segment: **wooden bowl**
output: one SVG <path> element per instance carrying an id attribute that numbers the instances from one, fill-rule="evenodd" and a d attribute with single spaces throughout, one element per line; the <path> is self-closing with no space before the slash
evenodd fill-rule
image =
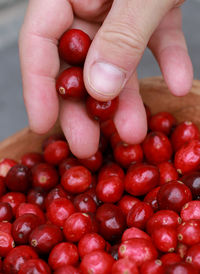
<path id="1" fill-rule="evenodd" d="M 179 122 L 186 120 L 194 121 L 200 128 L 200 81 L 194 79 L 193 86 L 191 92 L 187 95 L 183 97 L 175 97 L 169 92 L 167 87 L 164 81 L 161 77 L 155 77 L 151 78 L 147 78 L 140 81 L 140 89 L 143 100 L 150 108 L 153 114 L 162 111 L 168 111 L 173 114 L 174 114 Z M 38 135 L 30 131 L 27 127 L 14 135 L 8 138 L 0 143 L 0 158 L 10 158 L 14 159 L 19 160 L 22 155 L 27 152 L 36 151 L 41 152 L 41 147 L 42 141 L 48 136 L 52 134 L 61 132 L 61 128 L 57 125 L 50 131 L 44 135 Z"/>

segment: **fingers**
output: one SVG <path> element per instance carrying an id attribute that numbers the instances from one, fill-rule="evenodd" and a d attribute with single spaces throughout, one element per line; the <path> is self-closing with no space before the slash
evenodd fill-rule
<path id="1" fill-rule="evenodd" d="M 182 30 L 181 21 L 181 13 L 180 9 L 172 9 L 166 16 L 159 27 L 157 29 L 152 36 L 150 40 L 149 45 L 159 64 L 163 75 L 166 82 L 170 90 L 174 95 L 178 96 L 182 96 L 189 92 L 192 85 L 193 75 L 192 63 L 188 54 L 186 43 L 184 37 Z"/>
<path id="2" fill-rule="evenodd" d="M 119 105 L 116 115 L 115 113 L 114 121 L 119 134 L 123 141 L 129 144 L 133 144 L 140 143 L 145 137 L 147 131 L 147 127 L 146 114 L 142 100 L 139 91 L 138 79 L 137 79 L 136 75 L 133 75 L 126 85 L 124 89 L 120 95 Z"/>
<path id="3" fill-rule="evenodd" d="M 67 139 L 72 153 L 79 158 L 86 158 L 91 156 L 95 154 L 98 148 L 100 132 L 99 124 L 88 117 L 85 106 L 83 102 L 67 101 L 63 101 L 61 104 L 61 109 L 60 116 L 61 126 L 65 135 Z"/>
<path id="4" fill-rule="evenodd" d="M 59 70 L 60 63 L 57 48 L 57 41 L 63 33 L 72 24 L 73 16 L 71 7 L 66 0 L 61 0 L 57 1 L 51 0 L 30 0 L 23 27 L 20 34 L 19 46 L 21 66 L 24 97 L 29 119 L 31 129 L 39 133 L 43 133 L 50 129 L 56 121 L 58 114 L 58 99 L 55 90 L 55 78 Z"/>
<path id="5" fill-rule="evenodd" d="M 92 44 L 87 57 L 84 70 L 84 77 L 86 86 L 89 93 L 98 100 L 108 100 L 114 98 L 123 88 L 135 70 L 151 35 L 158 25 L 163 17 L 172 7 L 177 1 L 168 0 L 164 1 L 153 0 L 149 1 L 143 0 L 123 0 L 125 1 L 115 0 L 110 11 L 103 24 L 96 36 Z"/>

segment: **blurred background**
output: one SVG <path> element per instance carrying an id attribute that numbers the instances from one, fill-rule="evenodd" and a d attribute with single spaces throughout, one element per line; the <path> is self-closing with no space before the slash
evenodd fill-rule
<path id="1" fill-rule="evenodd" d="M 20 69 L 18 53 L 18 38 L 19 30 L 23 20 L 27 5 L 28 0 L 0 0 L 0 141 L 28 125 L 27 117 L 22 95 L 22 91 Z M 199 33 L 200 21 L 199 13 L 200 9 L 200 0 L 189 0 L 182 6 L 183 16 L 183 28 L 187 41 L 190 54 L 194 68 L 194 74 L 196 79 L 200 79 L 200 37 Z M 138 69 L 139 78 L 147 77 L 156 75 L 160 75 L 160 71 L 156 63 L 148 49 L 146 51 Z"/>

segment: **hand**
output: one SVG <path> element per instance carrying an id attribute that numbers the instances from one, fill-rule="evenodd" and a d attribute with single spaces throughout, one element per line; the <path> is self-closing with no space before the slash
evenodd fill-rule
<path id="1" fill-rule="evenodd" d="M 25 104 L 27 108 L 31 130 L 39 133 L 43 133 L 49 130 L 54 124 L 59 116 L 61 125 L 72 152 L 79 158 L 85 158 L 94 154 L 97 150 L 99 139 L 99 126 L 97 122 L 91 120 L 87 115 L 84 104 L 71 101 L 60 102 L 60 112 L 59 108 L 59 101 L 55 89 L 55 80 L 60 68 L 60 62 L 57 48 L 58 40 L 65 31 L 70 28 L 79 28 L 87 32 L 94 39 L 87 57 L 84 69 L 84 79 L 87 90 L 95 98 L 101 100 L 109 100 L 120 94 L 120 102 L 118 110 L 114 118 L 114 122 L 121 137 L 126 143 L 137 143 L 141 142 L 147 131 L 145 110 L 140 96 L 136 69 L 146 47 L 150 48 L 158 62 L 165 80 L 170 90 L 174 95 L 183 96 L 189 91 L 192 84 L 193 72 L 184 37 L 181 28 L 181 10 L 175 6 L 181 1 L 169 0 L 162 1 L 158 0 L 83 0 L 42 0 L 30 0 L 28 10 L 21 30 L 19 44 L 22 75 Z"/>

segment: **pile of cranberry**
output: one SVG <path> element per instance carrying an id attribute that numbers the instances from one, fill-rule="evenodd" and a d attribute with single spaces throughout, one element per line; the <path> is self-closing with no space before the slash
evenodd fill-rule
<path id="1" fill-rule="evenodd" d="M 67 143 L 63 136 L 55 135 L 47 138 L 42 145 L 43 153 L 32 152 L 22 155 L 19 163 L 12 159 L 3 159 L 0 164 L 0 272 L 6 274 L 46 274 L 50 273 L 65 274 L 177 274 L 200 273 L 200 133 L 198 128 L 193 122 L 184 122 L 177 124 L 175 117 L 167 112 L 162 112 L 152 115 L 148 107 L 146 107 L 149 131 L 144 141 L 140 144 L 131 145 L 123 143 L 113 123 L 112 117 L 117 107 L 117 99 L 104 103 L 98 102 L 85 94 L 89 111 L 92 119 L 99 119 L 101 130 L 101 136 L 98 150 L 95 155 L 87 159 L 77 159 L 70 151 Z M 87 53 L 90 43 L 89 36 L 78 30 L 71 30 L 64 34 L 60 42 L 60 53 L 63 58 L 63 47 L 69 46 L 67 58 L 72 58 L 66 62 L 79 64 L 84 62 L 83 52 Z M 71 67 L 60 74 L 57 81 L 57 90 L 66 99 L 74 97 L 76 101 L 82 99 L 83 86 L 82 67 Z M 74 49 L 76 59 L 72 56 Z M 78 54 L 78 50 L 83 53 Z"/>

